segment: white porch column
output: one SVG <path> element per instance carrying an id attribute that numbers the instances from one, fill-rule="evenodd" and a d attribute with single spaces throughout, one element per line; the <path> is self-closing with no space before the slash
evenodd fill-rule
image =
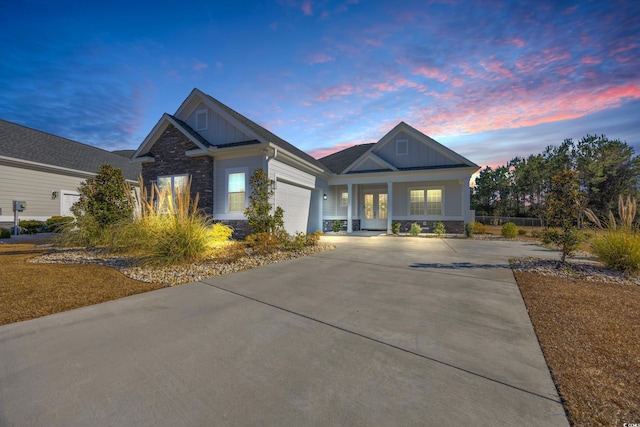
<path id="1" fill-rule="evenodd" d="M 471 221 L 470 198 L 470 189 L 468 181 L 461 180 L 462 190 L 462 206 L 463 212 L 462 212 L 464 219 L 465 224 L 470 223 Z"/>
<path id="2" fill-rule="evenodd" d="M 353 232 L 352 225 L 352 214 L 353 196 L 353 192 L 352 183 L 348 183 L 347 185 L 348 189 L 348 195 L 347 224 L 347 233 L 351 233 Z"/>
<path id="3" fill-rule="evenodd" d="M 392 191 L 393 186 L 392 182 L 388 181 L 387 184 L 387 234 L 392 234 L 392 217 L 393 211 L 392 213 L 393 199 L 393 189 Z"/>

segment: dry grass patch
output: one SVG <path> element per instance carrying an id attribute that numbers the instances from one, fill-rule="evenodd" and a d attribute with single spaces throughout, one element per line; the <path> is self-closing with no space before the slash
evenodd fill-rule
<path id="1" fill-rule="evenodd" d="M 618 425 L 640 421 L 640 286 L 574 280 L 515 271 L 515 275 L 547 362 L 572 425 Z"/>
<path id="2" fill-rule="evenodd" d="M 158 284 L 140 282 L 129 278 L 114 269 L 102 266 L 71 264 L 33 264 L 27 260 L 47 252 L 46 248 L 38 247 L 34 244 L 0 244 L 0 263 L 2 270 L 0 285 L 0 325 L 22 321 L 72 309 L 108 301 L 165 287 Z"/>

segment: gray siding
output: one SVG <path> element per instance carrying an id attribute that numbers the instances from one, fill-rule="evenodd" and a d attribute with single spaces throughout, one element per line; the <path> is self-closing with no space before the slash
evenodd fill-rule
<path id="1" fill-rule="evenodd" d="M 217 145 L 250 140 L 254 138 L 243 133 L 221 116 L 206 106 L 201 102 L 190 115 L 185 119 L 181 118 L 193 129 L 197 131 L 203 137 L 213 145 Z M 207 129 L 203 130 L 198 130 L 196 123 L 196 113 L 201 110 L 207 110 Z"/>
<path id="2" fill-rule="evenodd" d="M 409 213 L 409 189 L 443 188 L 444 208 L 444 216 L 448 217 L 452 216 L 457 217 L 463 215 L 462 208 L 462 185 L 456 180 L 452 181 L 437 181 L 421 182 L 395 183 L 393 187 L 393 217 L 405 217 L 410 218 Z"/>
<path id="3" fill-rule="evenodd" d="M 424 143 L 410 136 L 406 132 L 401 132 L 398 136 L 387 143 L 378 149 L 374 151 L 376 155 L 393 165 L 400 168 L 429 167 L 458 164 L 458 161 L 451 159 Z M 402 139 L 408 140 L 408 153 L 405 155 L 396 155 L 396 141 Z"/>
<path id="4" fill-rule="evenodd" d="M 226 174 L 228 170 L 235 169 L 246 168 L 246 192 L 247 200 L 251 190 L 249 184 L 249 177 L 254 173 L 256 169 L 263 167 L 263 156 L 257 156 L 241 157 L 229 159 L 214 159 L 214 218 L 219 220 L 228 219 L 245 219 L 244 215 L 240 213 L 232 213 L 230 214 L 226 212 L 227 196 L 227 189 Z"/>
<path id="5" fill-rule="evenodd" d="M 8 166 L 0 164 L 0 208 L 2 212 L 0 216 L 0 222 L 13 222 L 13 200 L 27 201 L 27 209 L 19 215 L 21 219 L 32 219 L 45 220 L 51 216 L 60 215 L 61 201 L 61 190 L 76 190 L 85 179 L 62 175 L 55 173 L 46 172 Z M 58 197 L 52 201 L 52 191 L 58 192 Z"/>

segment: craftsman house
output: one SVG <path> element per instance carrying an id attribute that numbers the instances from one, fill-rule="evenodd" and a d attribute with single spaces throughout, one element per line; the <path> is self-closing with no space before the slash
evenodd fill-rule
<path id="1" fill-rule="evenodd" d="M 249 233 L 248 225 L 243 213 L 250 193 L 249 178 L 258 167 L 264 169 L 273 183 L 275 194 L 274 204 L 283 208 L 287 232 L 311 232 L 317 230 L 331 231 L 334 220 L 340 220 L 348 232 L 362 229 L 391 231 L 392 222 L 400 222 L 405 229 L 415 221 L 428 231 L 436 221 L 443 221 L 449 231 L 460 232 L 471 217 L 469 183 L 472 174 L 478 170 L 478 166 L 403 122 L 400 123 L 375 144 L 358 145 L 317 160 L 200 90 L 194 89 L 174 114 L 164 114 L 132 156 L 132 161 L 141 163 L 143 180 L 174 191 L 190 177 L 192 181 L 191 193 L 200 195 L 199 207 L 216 220 L 232 225 L 240 236 Z"/>

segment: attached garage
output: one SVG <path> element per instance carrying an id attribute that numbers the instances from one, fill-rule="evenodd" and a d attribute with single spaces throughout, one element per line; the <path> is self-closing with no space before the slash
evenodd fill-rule
<path id="1" fill-rule="evenodd" d="M 284 211 L 284 222 L 286 231 L 292 234 L 298 232 L 306 233 L 307 229 L 311 196 L 311 190 L 307 188 L 302 187 L 289 183 L 281 181 L 277 181 L 275 195 L 275 205 L 281 207 Z"/>

